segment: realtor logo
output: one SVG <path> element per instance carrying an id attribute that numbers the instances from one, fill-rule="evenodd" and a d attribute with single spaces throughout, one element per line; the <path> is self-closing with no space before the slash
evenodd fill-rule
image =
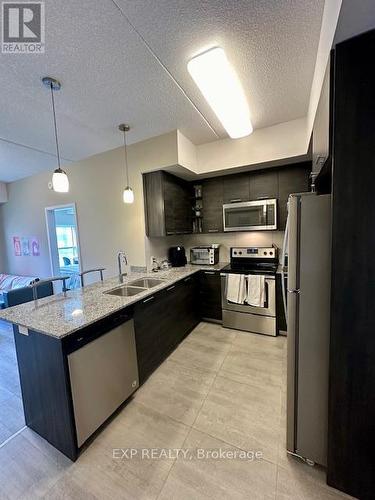
<path id="1" fill-rule="evenodd" d="M 2 2 L 2 52 L 14 54 L 37 54 L 44 53 L 45 43 L 45 21 L 44 2 Z"/>

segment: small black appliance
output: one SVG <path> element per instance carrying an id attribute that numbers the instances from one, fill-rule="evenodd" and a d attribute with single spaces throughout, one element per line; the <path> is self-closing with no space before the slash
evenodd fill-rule
<path id="1" fill-rule="evenodd" d="M 181 267 L 186 265 L 187 261 L 186 257 L 185 248 L 182 246 L 175 246 L 169 248 L 168 256 L 171 263 L 172 267 Z"/>

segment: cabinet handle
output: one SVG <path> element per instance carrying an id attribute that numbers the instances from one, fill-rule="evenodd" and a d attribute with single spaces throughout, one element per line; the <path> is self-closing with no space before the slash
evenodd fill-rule
<path id="1" fill-rule="evenodd" d="M 143 299 L 143 303 L 146 303 L 154 299 L 156 297 L 152 296 L 148 298 L 144 300 Z"/>
<path id="2" fill-rule="evenodd" d="M 188 277 L 184 279 L 184 282 L 186 282 L 192 279 L 190 278 L 192 277 Z"/>
<path id="3" fill-rule="evenodd" d="M 208 229 L 209 234 L 210 233 L 219 232 L 219 229 Z"/>
<path id="4" fill-rule="evenodd" d="M 214 271 L 204 271 L 205 274 L 213 275 L 216 274 Z"/>
<path id="5" fill-rule="evenodd" d="M 176 234 L 176 232 L 168 231 L 167 230 L 167 235 L 172 235 Z"/>
<path id="6" fill-rule="evenodd" d="M 240 198 L 236 198 L 238 199 L 232 199 L 231 198 L 230 203 L 238 202 L 240 202 L 243 200 Z"/>
<path id="7" fill-rule="evenodd" d="M 169 291 L 175 288 L 175 285 L 171 286 L 168 288 L 167 287 L 167 291 Z"/>

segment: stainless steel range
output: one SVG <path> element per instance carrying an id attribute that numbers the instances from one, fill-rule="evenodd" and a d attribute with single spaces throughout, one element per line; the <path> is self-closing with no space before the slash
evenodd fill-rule
<path id="1" fill-rule="evenodd" d="M 278 265 L 278 249 L 274 246 L 270 247 L 235 247 L 230 249 L 230 264 L 221 270 L 223 326 L 229 328 L 237 329 L 272 336 L 276 336 L 276 273 Z M 234 303 L 227 299 L 228 282 L 230 274 L 239 274 L 247 276 L 252 274 L 264 276 L 264 304 L 261 306 L 253 306 L 246 303 Z"/>

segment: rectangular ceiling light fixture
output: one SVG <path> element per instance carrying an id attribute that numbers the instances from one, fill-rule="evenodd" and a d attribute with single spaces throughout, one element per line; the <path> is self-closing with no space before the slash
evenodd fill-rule
<path id="1" fill-rule="evenodd" d="M 253 129 L 250 118 L 249 109 L 245 95 L 237 75 L 235 71 L 229 62 L 223 49 L 218 47 L 209 50 L 195 57 L 188 62 L 188 70 L 203 95 L 232 139 L 246 136 L 252 133 Z"/>

